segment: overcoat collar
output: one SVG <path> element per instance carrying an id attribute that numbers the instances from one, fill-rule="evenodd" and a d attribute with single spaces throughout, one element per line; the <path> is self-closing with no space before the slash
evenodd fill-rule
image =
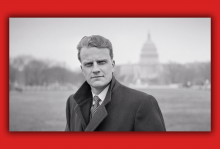
<path id="1" fill-rule="evenodd" d="M 92 95 L 90 85 L 85 81 L 83 84 L 76 93 L 75 92 L 74 98 L 77 104 L 76 105 L 74 109 L 79 121 L 81 121 L 81 124 L 83 128 L 83 130 L 88 131 L 94 131 L 97 127 L 104 119 L 108 114 L 105 107 L 111 100 L 111 95 L 117 87 L 119 84 L 113 75 L 110 83 L 110 87 L 109 88 L 106 96 L 103 102 L 100 106 L 96 112 L 96 113 L 89 123 L 87 122 L 89 121 L 90 109 L 92 102 Z"/>

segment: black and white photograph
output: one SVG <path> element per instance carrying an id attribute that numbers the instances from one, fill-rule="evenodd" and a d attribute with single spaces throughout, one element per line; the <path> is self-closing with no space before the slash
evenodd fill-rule
<path id="1" fill-rule="evenodd" d="M 9 132 L 16 132 L 39 132 L 95 131 L 135 131 L 188 132 L 211 132 L 211 17 L 149 18 L 144 17 L 138 18 L 55 18 L 30 18 L 10 17 L 9 22 Z"/>

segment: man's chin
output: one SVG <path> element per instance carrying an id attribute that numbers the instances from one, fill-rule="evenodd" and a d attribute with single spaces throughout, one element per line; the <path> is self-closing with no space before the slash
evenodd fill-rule
<path id="1" fill-rule="evenodd" d="M 90 83 L 89 83 L 92 87 L 97 88 L 102 88 L 107 86 L 109 82 L 110 81 L 108 81 L 104 79 L 105 80 L 101 79 L 94 79 L 90 80 Z"/>
<path id="2" fill-rule="evenodd" d="M 91 84 L 93 87 L 99 88 L 105 86 L 105 83 L 97 81 Z"/>

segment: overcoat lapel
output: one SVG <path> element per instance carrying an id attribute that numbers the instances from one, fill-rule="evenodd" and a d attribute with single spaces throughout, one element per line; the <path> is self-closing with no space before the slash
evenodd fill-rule
<path id="1" fill-rule="evenodd" d="M 86 82 L 83 84 L 74 96 L 75 100 L 77 104 L 74 109 L 75 112 L 77 116 L 76 115 L 75 127 L 75 131 L 81 131 L 80 127 L 81 128 L 83 128 L 83 130 L 88 131 L 94 131 L 98 126 L 105 118 L 108 114 L 105 106 L 111 101 L 111 95 L 115 88 L 115 83 L 116 81 L 113 75 L 112 80 L 110 83 L 110 86 L 108 90 L 107 94 L 102 104 L 103 105 L 100 105 L 92 119 L 91 119 L 89 123 L 88 124 L 89 117 L 88 119 L 90 108 L 91 108 L 92 100 L 91 90 L 89 84 Z M 79 123 L 76 122 L 78 121 Z"/>
<path id="2" fill-rule="evenodd" d="M 92 102 L 92 96 L 91 89 L 87 82 L 84 82 L 83 84 L 75 94 L 74 97 L 73 97 L 76 102 L 76 106 L 74 107 L 74 111 L 76 112 L 72 113 L 75 115 L 74 126 L 75 124 L 74 130 L 77 131 L 81 131 L 85 130 L 86 127 L 89 122 L 90 114 L 90 109 Z"/>
<path id="3" fill-rule="evenodd" d="M 75 113 L 76 113 L 75 122 L 75 126 L 74 130 L 77 131 L 83 131 L 86 127 L 86 123 L 81 112 L 79 105 L 77 104 L 74 109 Z"/>
<path id="4" fill-rule="evenodd" d="M 113 88 L 115 84 L 115 80 L 114 75 L 111 82 L 110 81 L 110 86 L 107 93 L 105 98 L 103 102 L 104 103 L 100 105 L 97 110 L 93 117 L 90 121 L 88 125 L 85 130 L 86 131 L 94 131 L 103 120 L 107 117 L 108 113 L 105 106 L 111 101 L 111 96 Z"/>
<path id="5" fill-rule="evenodd" d="M 96 112 L 93 117 L 90 121 L 88 125 L 85 130 L 86 131 L 94 131 L 97 127 L 104 119 L 108 114 L 104 105 L 103 104 L 99 106 Z"/>

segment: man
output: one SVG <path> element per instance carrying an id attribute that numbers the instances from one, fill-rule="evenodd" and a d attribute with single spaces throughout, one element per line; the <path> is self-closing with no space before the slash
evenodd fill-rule
<path id="1" fill-rule="evenodd" d="M 82 38 L 77 47 L 78 51 L 78 58 L 81 63 L 81 70 L 86 80 L 74 95 L 72 95 L 68 98 L 66 108 L 66 116 L 67 120 L 66 131 L 165 131 L 165 126 L 161 111 L 156 100 L 153 96 L 147 94 L 127 87 L 119 83 L 115 78 L 113 74 L 114 70 L 115 62 L 113 59 L 113 51 L 111 42 L 107 39 L 98 35 L 91 36 Z"/>

